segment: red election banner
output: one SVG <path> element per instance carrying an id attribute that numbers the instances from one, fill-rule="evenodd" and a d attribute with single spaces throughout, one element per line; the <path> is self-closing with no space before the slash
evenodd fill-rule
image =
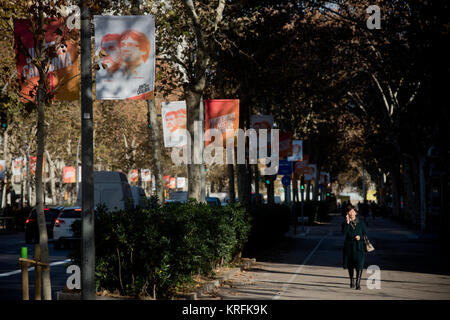
<path id="1" fill-rule="evenodd" d="M 165 188 L 169 188 L 170 184 L 170 180 L 171 176 L 166 176 L 162 177 L 164 178 L 164 186 Z"/>
<path id="2" fill-rule="evenodd" d="M 239 127 L 239 99 L 215 99 L 213 100 L 204 100 L 205 110 L 205 131 L 214 128 L 219 130 L 222 132 L 223 140 L 223 144 L 226 145 L 227 134 L 226 133 L 227 129 L 233 129 L 233 134 Z M 205 146 L 209 145 L 213 141 L 205 141 Z M 205 140 L 211 139 L 205 133 Z"/>
<path id="3" fill-rule="evenodd" d="M 54 100 L 78 100 L 79 96 L 79 60 L 78 43 L 68 35 L 72 32 L 79 32 L 75 29 L 69 30 L 65 26 L 65 19 L 46 19 L 44 27 L 45 29 L 45 42 L 46 46 L 58 45 L 55 56 L 51 57 L 46 69 L 47 77 L 48 92 L 54 95 Z M 35 100 L 39 78 L 39 74 L 38 70 L 31 60 L 38 57 L 34 47 L 34 36 L 31 30 L 31 21 L 27 19 L 16 19 L 14 22 L 14 29 L 16 60 L 16 64 L 20 86 L 21 86 L 20 92 L 23 102 Z M 62 36 L 58 36 L 58 29 L 62 31 Z M 65 40 L 65 44 L 60 43 L 63 37 Z"/>
<path id="4" fill-rule="evenodd" d="M 282 158 L 292 156 L 292 152 L 293 138 L 292 133 L 284 132 L 280 132 L 279 137 L 279 157 Z"/>
<path id="5" fill-rule="evenodd" d="M 75 167 L 69 166 L 67 166 L 63 168 L 63 183 L 76 183 L 76 171 Z"/>
<path id="6" fill-rule="evenodd" d="M 305 155 L 304 153 L 303 157 L 303 161 L 295 161 L 294 164 L 294 173 L 300 176 L 304 174 L 304 170 L 306 166 L 307 168 L 309 161 L 309 155 Z"/>
<path id="7" fill-rule="evenodd" d="M 29 157 L 30 161 L 30 171 L 32 175 L 35 175 L 36 169 L 36 165 L 37 157 L 35 156 L 31 156 Z"/>
<path id="8" fill-rule="evenodd" d="M 133 169 L 131 172 L 130 178 L 130 182 L 133 183 L 138 183 L 139 179 L 139 174 L 137 169 Z"/>
<path id="9" fill-rule="evenodd" d="M 176 187 L 176 179 L 175 177 L 171 177 L 170 179 L 169 186 L 170 189 L 175 189 Z"/>

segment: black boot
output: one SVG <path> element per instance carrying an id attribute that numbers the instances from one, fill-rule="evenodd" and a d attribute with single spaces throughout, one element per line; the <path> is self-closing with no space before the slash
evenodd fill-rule
<path id="1" fill-rule="evenodd" d="M 360 283 L 362 275 L 362 270 L 357 270 L 356 279 L 356 290 L 360 290 L 361 289 L 360 287 Z"/>
<path id="2" fill-rule="evenodd" d="M 354 269 L 352 268 L 348 268 L 348 270 L 350 281 L 350 288 L 354 288 Z"/>

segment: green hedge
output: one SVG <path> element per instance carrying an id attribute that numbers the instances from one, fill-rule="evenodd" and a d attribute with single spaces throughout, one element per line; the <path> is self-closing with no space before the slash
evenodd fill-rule
<path id="1" fill-rule="evenodd" d="M 96 256 L 96 273 L 97 289 L 114 291 L 118 290 L 121 294 L 138 296 L 153 295 L 166 298 L 173 294 L 178 286 L 192 281 L 192 276 L 198 274 L 206 275 L 211 274 L 217 265 L 229 262 L 242 251 L 250 230 L 250 218 L 244 209 L 237 204 L 224 207 L 215 207 L 191 201 L 186 204 L 170 203 L 160 207 L 108 213 L 101 208 L 96 216 L 95 226 Z M 71 255 L 76 263 L 80 264 L 80 248 L 75 248 Z M 76 232 L 80 233 L 80 222 L 72 227 Z"/>

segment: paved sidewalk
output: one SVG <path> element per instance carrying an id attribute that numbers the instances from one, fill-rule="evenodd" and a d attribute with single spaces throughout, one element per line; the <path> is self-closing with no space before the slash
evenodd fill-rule
<path id="1" fill-rule="evenodd" d="M 367 285 L 373 283 L 367 279 L 374 275 L 364 270 L 360 291 L 349 288 L 348 272 L 342 268 L 342 253 L 343 239 L 341 228 L 342 216 L 335 214 L 327 225 L 305 226 L 305 232 L 301 234 L 301 226 L 297 228 L 297 235 L 291 230 L 284 241 L 280 242 L 278 250 L 274 250 L 265 258 L 259 259 L 248 271 L 239 273 L 217 290 L 201 299 L 282 299 L 297 300 L 312 299 L 373 300 L 450 299 L 450 266 L 448 257 L 440 247 L 435 236 L 427 234 L 420 234 L 388 219 L 378 217 L 374 220 L 369 219 L 368 234 L 376 250 L 366 255 L 366 266 L 375 265 L 380 268 L 380 288 L 369 289 Z"/>

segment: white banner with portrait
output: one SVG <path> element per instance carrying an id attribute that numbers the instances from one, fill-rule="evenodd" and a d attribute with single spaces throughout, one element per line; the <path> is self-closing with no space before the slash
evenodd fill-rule
<path id="1" fill-rule="evenodd" d="M 155 63 L 155 22 L 154 17 L 150 15 L 144 16 L 94 16 L 95 34 L 95 54 L 100 57 L 100 67 L 96 72 L 96 99 L 102 99 L 122 100 L 127 99 L 152 99 L 154 95 Z"/>
<path id="2" fill-rule="evenodd" d="M 12 160 L 12 175 L 15 176 L 22 176 L 23 174 L 24 159 L 21 156 L 20 158 L 16 158 Z"/>
<path id="3" fill-rule="evenodd" d="M 304 177 L 305 181 L 315 180 L 316 170 L 316 164 L 310 164 L 304 168 Z"/>
<path id="4" fill-rule="evenodd" d="M 151 170 L 149 169 L 141 169 L 141 181 L 146 182 L 150 182 L 151 180 Z"/>
<path id="5" fill-rule="evenodd" d="M 186 124 L 186 101 L 174 101 L 172 102 L 162 102 L 161 107 L 163 130 L 164 139 L 164 143 L 165 147 L 181 147 L 185 145 Z"/>
<path id="6" fill-rule="evenodd" d="M 293 152 L 291 157 L 288 157 L 288 160 L 291 161 L 302 161 L 303 159 L 303 151 L 302 140 L 293 140 L 292 145 L 293 143 Z"/>

